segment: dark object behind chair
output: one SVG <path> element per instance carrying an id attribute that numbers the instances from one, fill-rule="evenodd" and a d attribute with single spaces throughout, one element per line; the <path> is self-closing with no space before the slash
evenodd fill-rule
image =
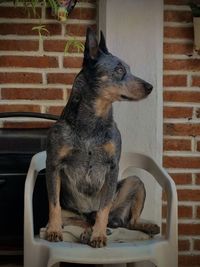
<path id="1" fill-rule="evenodd" d="M 9 250 L 12 254 L 17 253 L 23 248 L 23 222 L 24 200 L 24 185 L 28 168 L 32 157 L 34 154 L 45 149 L 47 129 L 1 129 L 0 132 L 0 212 L 1 216 L 0 223 L 0 248 L 1 254 L 6 254 Z M 36 235 L 39 231 L 39 228 L 47 222 L 48 214 L 48 206 L 46 189 L 45 178 L 45 174 L 43 171 L 40 175 L 40 179 L 37 179 L 35 192 L 33 197 L 34 215 L 34 229 Z"/>

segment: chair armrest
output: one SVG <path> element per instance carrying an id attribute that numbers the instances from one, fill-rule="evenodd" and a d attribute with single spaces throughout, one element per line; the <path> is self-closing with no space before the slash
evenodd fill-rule
<path id="1" fill-rule="evenodd" d="M 33 216 L 33 210 L 32 201 L 34 188 L 35 184 L 39 171 L 40 171 L 46 167 L 46 150 L 42 152 L 38 153 L 33 156 L 30 164 L 25 183 L 24 200 L 24 246 L 30 242 L 33 242 L 34 237 Z"/>
<path id="2" fill-rule="evenodd" d="M 122 158 L 120 162 L 120 176 L 123 172 L 123 171 L 129 167 L 134 167 L 142 169 L 146 171 L 152 175 L 160 185 L 165 192 L 167 197 L 167 208 L 168 206 L 167 214 L 166 237 L 169 241 L 177 242 L 177 193 L 175 184 L 171 177 L 168 174 L 164 169 L 164 168 L 160 166 L 150 157 L 142 154 L 137 153 L 133 153 L 129 152 L 131 153 L 125 153 Z"/>

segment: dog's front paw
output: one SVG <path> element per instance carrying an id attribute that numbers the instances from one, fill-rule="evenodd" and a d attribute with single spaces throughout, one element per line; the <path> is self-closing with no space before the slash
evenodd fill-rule
<path id="1" fill-rule="evenodd" d="M 106 234 L 102 233 L 97 234 L 93 233 L 90 239 L 89 245 L 95 248 L 99 248 L 103 247 L 107 245 L 107 238 Z"/>
<path id="2" fill-rule="evenodd" d="M 61 228 L 55 229 L 57 228 L 48 227 L 46 231 L 46 240 L 50 241 L 51 242 L 56 242 L 63 241 L 62 229 Z"/>

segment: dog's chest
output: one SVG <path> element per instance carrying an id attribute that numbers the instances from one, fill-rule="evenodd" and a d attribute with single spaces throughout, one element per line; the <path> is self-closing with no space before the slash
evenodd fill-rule
<path id="1" fill-rule="evenodd" d="M 63 171 L 64 175 L 62 181 L 63 189 L 67 191 L 66 193 L 68 196 L 71 195 L 71 201 L 76 207 L 74 207 L 85 212 L 89 212 L 93 208 L 99 205 L 100 198 L 100 194 L 106 178 L 106 175 L 109 171 L 112 163 L 112 159 L 114 155 L 114 145 L 111 141 L 107 142 L 97 142 L 93 139 L 89 139 L 87 140 L 79 140 L 74 143 L 72 149 L 70 153 L 66 158 L 63 165 Z M 70 200 L 68 197 L 68 204 Z"/>

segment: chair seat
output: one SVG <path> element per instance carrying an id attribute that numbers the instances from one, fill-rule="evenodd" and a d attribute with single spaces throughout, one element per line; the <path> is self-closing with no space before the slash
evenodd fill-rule
<path id="1" fill-rule="evenodd" d="M 79 263 L 86 264 L 112 264 L 137 261 L 143 260 L 147 260 L 151 259 L 151 255 L 155 252 L 157 245 L 161 245 L 165 246 L 168 242 L 161 237 L 156 237 L 152 239 L 143 241 L 135 241 L 127 243 L 110 243 L 105 247 L 96 249 L 86 245 L 78 243 L 70 242 L 49 242 L 38 237 L 35 237 L 35 245 L 37 245 L 49 248 L 50 254 L 49 261 L 51 262 L 50 266 L 58 262 L 65 262 L 67 257 L 67 262 Z"/>

